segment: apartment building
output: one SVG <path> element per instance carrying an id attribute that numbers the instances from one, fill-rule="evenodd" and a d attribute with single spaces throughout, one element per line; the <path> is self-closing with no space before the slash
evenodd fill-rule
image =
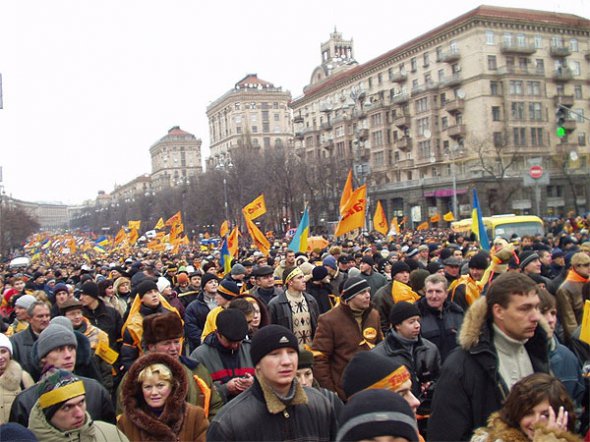
<path id="1" fill-rule="evenodd" d="M 276 146 L 288 146 L 292 139 L 292 127 L 290 110 L 288 104 L 291 99 L 290 91 L 285 91 L 269 82 L 258 78 L 257 74 L 248 74 L 234 85 L 234 87 L 209 105 L 206 110 L 209 123 L 210 141 L 210 151 L 209 164 L 213 166 L 223 159 L 229 158 L 232 149 L 247 145 L 251 147 L 264 149 Z"/>
<path id="2" fill-rule="evenodd" d="M 539 203 L 541 215 L 560 214 L 568 210 L 587 211 L 590 207 L 590 189 L 587 181 L 590 79 L 590 20 L 573 15 L 520 9 L 480 6 L 364 64 L 350 63 L 340 70 L 326 75 L 313 75 L 303 94 L 292 102 L 296 152 L 310 164 L 354 167 L 357 183 L 367 181 L 370 200 L 381 199 L 388 215 L 406 215 L 416 222 L 434 214 L 456 209 L 455 216 L 469 216 L 471 208 L 470 189 L 477 188 L 485 214 L 505 212 L 533 213 Z M 567 108 L 566 137 L 557 138 L 555 113 L 558 106 Z M 537 181 L 528 176 L 531 165 L 541 165 L 545 174 Z M 534 185 L 540 188 L 540 200 L 536 202 Z M 337 218 L 336 203 L 328 216 Z M 332 33 L 330 40 L 340 37 Z"/>

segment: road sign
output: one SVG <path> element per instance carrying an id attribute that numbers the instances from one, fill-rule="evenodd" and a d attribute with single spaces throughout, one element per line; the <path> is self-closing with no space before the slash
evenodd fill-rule
<path id="1" fill-rule="evenodd" d="M 544 173 L 542 166 L 538 165 L 534 165 L 530 167 L 529 172 L 530 177 L 537 180 L 543 177 L 543 173 Z"/>

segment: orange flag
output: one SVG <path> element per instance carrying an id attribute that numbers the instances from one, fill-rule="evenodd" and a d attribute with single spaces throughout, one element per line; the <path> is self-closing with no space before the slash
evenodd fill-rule
<path id="1" fill-rule="evenodd" d="M 130 229 L 134 229 L 139 230 L 141 225 L 141 220 L 129 220 L 128 223 L 128 228 Z"/>
<path id="2" fill-rule="evenodd" d="M 182 221 L 182 216 L 180 211 L 177 212 L 177 213 L 172 216 L 165 222 L 165 226 L 171 226 L 180 224 Z"/>
<path id="3" fill-rule="evenodd" d="M 430 222 L 433 223 L 437 223 L 439 222 L 441 218 L 439 213 L 437 212 L 436 214 L 431 217 L 430 218 Z"/>
<path id="4" fill-rule="evenodd" d="M 349 170 L 349 171 L 341 197 L 339 207 L 340 215 L 343 215 L 343 212 L 345 207 L 353 192 L 352 175 L 352 170 Z"/>
<path id="5" fill-rule="evenodd" d="M 450 211 L 443 215 L 443 217 L 444 221 L 449 222 L 451 222 L 455 220 L 455 219 L 454 215 L 452 211 Z"/>
<path id="6" fill-rule="evenodd" d="M 244 214 L 248 231 L 255 246 L 266 256 L 269 254 L 270 248 L 270 244 L 268 240 L 251 219 L 250 219 Z"/>
<path id="7" fill-rule="evenodd" d="M 362 228 L 365 223 L 366 199 L 366 184 L 354 190 L 344 208 L 344 212 L 340 219 L 336 229 L 335 236 L 341 236 L 357 228 Z"/>
<path id="8" fill-rule="evenodd" d="M 228 237 L 227 240 L 229 254 L 234 257 L 237 256 L 238 248 L 238 241 L 239 231 L 237 225 L 232 231 Z"/>
<path id="9" fill-rule="evenodd" d="M 427 230 L 429 228 L 429 224 L 428 221 L 424 221 L 424 222 L 417 226 L 417 230 Z"/>
<path id="10" fill-rule="evenodd" d="M 134 244 L 135 244 L 139 237 L 139 233 L 138 233 L 137 229 L 131 229 L 131 230 L 128 237 L 129 241 L 129 244 L 133 245 Z"/>
<path id="11" fill-rule="evenodd" d="M 127 237 L 126 233 L 123 227 L 121 227 L 114 240 L 114 245 L 117 245 L 124 241 Z"/>
<path id="12" fill-rule="evenodd" d="M 377 203 L 373 219 L 374 230 L 380 233 L 385 236 L 388 231 L 388 224 L 385 213 L 380 200 L 378 200 Z"/>
<path id="13" fill-rule="evenodd" d="M 160 217 L 155 226 L 154 229 L 157 230 L 163 229 L 165 226 L 164 222 L 162 217 Z"/>
<path id="14" fill-rule="evenodd" d="M 221 226 L 220 227 L 220 237 L 225 237 L 229 230 L 229 224 L 228 220 L 224 220 Z"/>
<path id="15" fill-rule="evenodd" d="M 253 220 L 265 214 L 267 210 L 263 193 L 254 200 L 243 208 L 244 217 L 248 219 Z"/>
<path id="16" fill-rule="evenodd" d="M 397 216 L 394 215 L 392 218 L 390 226 L 390 229 L 388 233 L 388 236 L 398 235 L 400 232 L 400 228 L 398 222 Z"/>

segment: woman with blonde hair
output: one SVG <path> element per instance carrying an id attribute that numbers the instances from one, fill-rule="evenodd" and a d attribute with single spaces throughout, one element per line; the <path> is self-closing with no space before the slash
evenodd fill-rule
<path id="1" fill-rule="evenodd" d="M 476 430 L 471 440 L 473 442 L 492 442 L 501 441 L 509 442 L 548 441 L 546 440 L 571 442 L 582 440 L 573 433 L 575 420 L 573 403 L 567 391 L 561 382 L 554 377 L 544 373 L 535 373 L 520 380 L 513 386 L 502 408 L 489 416 L 487 427 L 483 427 Z"/>
<path id="2" fill-rule="evenodd" d="M 188 386 L 188 380 L 183 367 L 177 360 L 165 354 L 157 353 L 149 353 L 136 361 L 130 368 L 122 387 L 123 414 L 118 422 L 118 426 L 131 441 L 204 441 L 209 423 L 202 408 L 185 402 Z"/>

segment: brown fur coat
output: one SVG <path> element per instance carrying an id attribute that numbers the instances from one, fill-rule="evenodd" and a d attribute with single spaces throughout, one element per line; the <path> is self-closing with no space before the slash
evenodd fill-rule
<path id="1" fill-rule="evenodd" d="M 511 427 L 502 420 L 497 412 L 489 416 L 487 427 L 477 429 L 471 439 L 471 442 L 530 442 L 527 436 L 520 429 Z M 543 426 L 539 425 L 536 429 L 533 442 L 581 442 L 581 439 L 576 435 L 566 431 L 554 430 L 550 430 Z"/>
<path id="2" fill-rule="evenodd" d="M 202 408 L 186 403 L 185 399 L 188 387 L 188 381 L 184 370 L 178 361 L 164 354 L 151 353 L 137 360 L 131 367 L 125 380 L 121 393 L 124 412 L 118 422 L 118 426 L 131 441 L 205 441 L 205 437 L 208 426 L 208 421 Z M 137 379 L 140 372 L 146 367 L 156 363 L 162 363 L 171 369 L 174 382 L 171 392 L 159 417 L 150 412 L 144 401 L 140 383 Z"/>

